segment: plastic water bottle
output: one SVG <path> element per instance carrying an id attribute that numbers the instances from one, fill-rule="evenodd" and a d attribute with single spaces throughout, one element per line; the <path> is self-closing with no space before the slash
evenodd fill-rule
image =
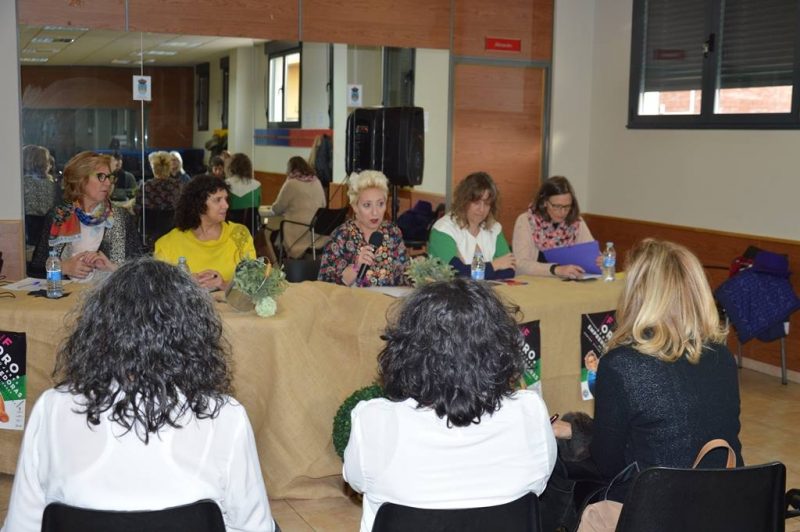
<path id="1" fill-rule="evenodd" d="M 603 280 L 607 282 L 611 282 L 615 280 L 616 253 L 613 242 L 606 242 L 606 248 L 603 254 L 602 265 Z"/>
<path id="2" fill-rule="evenodd" d="M 485 264 L 483 256 L 480 250 L 476 249 L 473 258 L 471 265 L 471 276 L 472 280 L 479 281 L 484 280 L 485 276 Z"/>
<path id="3" fill-rule="evenodd" d="M 59 298 L 63 296 L 62 273 L 62 268 L 61 261 L 55 249 L 51 249 L 46 264 L 47 288 L 47 298 Z"/>
<path id="4" fill-rule="evenodd" d="M 178 262 L 177 267 L 188 275 L 191 275 L 191 273 L 185 256 L 180 256 L 178 260 Z"/>

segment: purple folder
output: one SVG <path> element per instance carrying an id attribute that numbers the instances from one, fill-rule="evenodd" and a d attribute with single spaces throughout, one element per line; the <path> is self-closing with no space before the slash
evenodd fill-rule
<path id="1" fill-rule="evenodd" d="M 571 264 L 581 266 L 588 274 L 601 274 L 601 270 L 596 263 L 596 258 L 600 253 L 599 242 L 593 239 L 592 241 L 573 245 L 549 249 L 544 251 L 545 260 L 549 263 L 554 263 L 566 265 Z"/>

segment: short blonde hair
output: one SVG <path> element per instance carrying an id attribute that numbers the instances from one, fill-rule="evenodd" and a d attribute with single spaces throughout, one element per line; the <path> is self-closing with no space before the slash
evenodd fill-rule
<path id="1" fill-rule="evenodd" d="M 63 197 L 66 202 L 71 203 L 80 199 L 83 195 L 85 185 L 91 175 L 98 170 L 99 167 L 105 166 L 110 170 L 111 157 L 108 155 L 100 154 L 90 151 L 84 151 L 77 154 L 68 161 L 64 168 L 63 179 L 64 186 Z"/>
<path id="2" fill-rule="evenodd" d="M 348 195 L 351 205 L 355 205 L 361 193 L 365 190 L 372 188 L 376 188 L 382 191 L 385 199 L 388 197 L 388 179 L 382 172 L 374 170 L 365 170 L 359 173 L 352 173 L 349 179 L 350 183 L 348 189 Z"/>
<path id="3" fill-rule="evenodd" d="M 617 310 L 617 327 L 606 349 L 622 345 L 630 345 L 640 352 L 667 362 L 673 362 L 685 355 L 691 364 L 698 362 L 705 344 L 724 342 L 727 332 L 725 326 L 721 324 L 711 291 L 699 260 L 685 247 L 671 242 L 652 239 L 645 239 L 634 247 L 629 256 L 625 282 Z"/>
<path id="4" fill-rule="evenodd" d="M 172 158 L 171 154 L 165 151 L 156 151 L 151 153 L 147 156 L 153 172 L 153 173 L 156 178 L 165 178 L 171 176 L 171 164 Z"/>

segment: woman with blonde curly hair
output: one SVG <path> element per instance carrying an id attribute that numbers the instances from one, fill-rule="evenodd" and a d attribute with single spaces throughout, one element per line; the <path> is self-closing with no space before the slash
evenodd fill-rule
<path id="1" fill-rule="evenodd" d="M 404 273 L 408 259 L 400 230 L 396 225 L 384 219 L 388 193 L 388 180 L 384 174 L 373 169 L 351 174 L 348 195 L 355 218 L 347 221 L 334 231 L 324 249 L 318 280 L 351 286 L 389 286 L 406 284 Z"/>
<path id="2" fill-rule="evenodd" d="M 444 262 L 454 267 L 460 275 L 469 276 L 474 255 L 478 252 L 482 254 L 485 264 L 485 279 L 513 278 L 515 274 L 516 261 L 502 232 L 502 227 L 496 219 L 499 192 L 490 175 L 484 172 L 476 172 L 469 175 L 457 186 L 450 212 L 435 223 L 431 231 L 428 251 L 431 256 L 440 258 Z"/>
<path id="3" fill-rule="evenodd" d="M 602 477 L 609 481 L 633 462 L 637 463 L 640 470 L 654 466 L 689 468 L 702 446 L 711 439 L 722 438 L 731 445 L 741 466 L 740 409 L 737 368 L 733 357 L 725 345 L 726 331 L 721 322 L 701 264 L 687 248 L 671 242 L 647 239 L 637 245 L 629 256 L 624 287 L 617 310 L 617 327 L 599 363 L 595 394 L 595 413 L 591 455 Z M 703 467 L 724 467 L 725 455 L 724 451 L 714 451 L 702 462 Z M 556 436 L 571 438 L 575 428 L 555 423 Z M 623 483 L 609 494 L 611 498 L 623 501 L 627 484 Z"/>

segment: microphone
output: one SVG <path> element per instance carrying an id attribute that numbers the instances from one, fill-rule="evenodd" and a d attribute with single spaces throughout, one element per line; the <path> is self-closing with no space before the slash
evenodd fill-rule
<path id="1" fill-rule="evenodd" d="M 381 245 L 383 241 L 383 235 L 380 231 L 375 231 L 370 235 L 369 240 L 369 244 L 375 249 Z M 368 264 L 362 264 L 359 269 L 356 279 L 356 283 L 360 283 L 363 279 L 368 269 Z"/>

